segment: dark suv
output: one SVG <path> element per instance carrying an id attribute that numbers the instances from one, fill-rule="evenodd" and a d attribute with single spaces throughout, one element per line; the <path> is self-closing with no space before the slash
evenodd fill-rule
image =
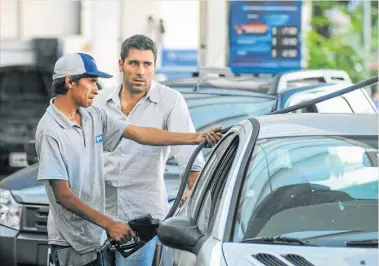
<path id="1" fill-rule="evenodd" d="M 34 138 L 34 133 L 38 121 L 45 111 L 51 97 L 52 72 L 35 66 L 8 66 L 0 68 L 0 179 L 28 165 L 24 145 Z"/>

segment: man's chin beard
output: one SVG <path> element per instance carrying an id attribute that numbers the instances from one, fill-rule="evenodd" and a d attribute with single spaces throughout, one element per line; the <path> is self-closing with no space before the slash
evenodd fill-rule
<path id="1" fill-rule="evenodd" d="M 147 91 L 142 88 L 137 87 L 133 86 L 131 86 L 130 91 L 134 94 L 140 94 L 145 92 Z"/>
<path id="2" fill-rule="evenodd" d="M 148 87 L 146 88 L 145 86 L 141 87 L 143 86 L 139 87 L 135 86 L 128 82 L 127 83 L 128 90 L 134 94 L 139 94 L 144 93 L 146 92 Z"/>

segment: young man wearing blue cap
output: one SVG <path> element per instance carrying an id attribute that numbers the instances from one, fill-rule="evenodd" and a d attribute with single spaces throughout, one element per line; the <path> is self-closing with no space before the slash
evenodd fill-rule
<path id="1" fill-rule="evenodd" d="M 91 106 L 95 97 L 98 93 L 96 82 L 98 77 L 111 78 L 109 74 L 99 71 L 93 58 L 86 54 L 77 53 L 63 56 L 55 63 L 53 78 L 53 87 L 56 97 L 51 100 L 50 105 L 41 119 L 36 130 L 36 148 L 39 160 L 38 180 L 44 181 L 50 207 L 48 221 L 49 265 L 103 265 L 102 259 L 97 256 L 96 249 L 100 242 L 102 231 L 105 230 L 110 237 L 118 241 L 128 240 L 134 233 L 126 223 L 116 221 L 104 215 L 105 194 L 104 196 L 103 150 L 112 152 L 120 142 L 122 137 L 130 139 L 140 144 L 155 145 L 169 145 L 196 144 L 206 140 L 214 144 L 220 140 L 219 128 L 202 133 L 183 134 L 165 131 L 153 128 L 134 126 L 125 121 L 115 119 L 107 114 L 101 109 Z"/>

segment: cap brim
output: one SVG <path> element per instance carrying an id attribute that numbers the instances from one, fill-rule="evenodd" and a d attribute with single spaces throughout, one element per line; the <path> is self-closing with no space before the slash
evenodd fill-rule
<path id="1" fill-rule="evenodd" d="M 99 77 L 100 78 L 112 78 L 113 76 L 107 73 L 99 71 L 96 71 L 92 72 L 88 72 L 84 73 L 86 74 Z"/>

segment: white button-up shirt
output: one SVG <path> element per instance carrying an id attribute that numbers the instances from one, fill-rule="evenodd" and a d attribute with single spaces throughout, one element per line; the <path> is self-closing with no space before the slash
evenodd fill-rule
<path id="1" fill-rule="evenodd" d="M 150 214 L 155 218 L 163 219 L 168 211 L 168 201 L 166 188 L 164 180 L 165 166 L 167 159 L 171 153 L 178 162 L 182 174 L 196 145 L 176 146 L 153 146 L 141 145 L 131 140 L 123 139 L 114 152 L 104 153 L 104 166 L 106 185 L 106 214 L 117 220 L 126 221 L 142 214 Z M 108 115 L 135 125 L 153 127 L 175 132 L 196 132 L 189 113 L 188 108 L 183 96 L 177 91 L 153 81 L 145 97 L 140 100 L 128 116 L 121 111 L 120 96 L 121 85 L 102 90 L 96 98 L 95 105 L 105 110 Z M 192 171 L 201 171 L 204 165 L 204 157 L 200 154 L 192 167 Z"/>

